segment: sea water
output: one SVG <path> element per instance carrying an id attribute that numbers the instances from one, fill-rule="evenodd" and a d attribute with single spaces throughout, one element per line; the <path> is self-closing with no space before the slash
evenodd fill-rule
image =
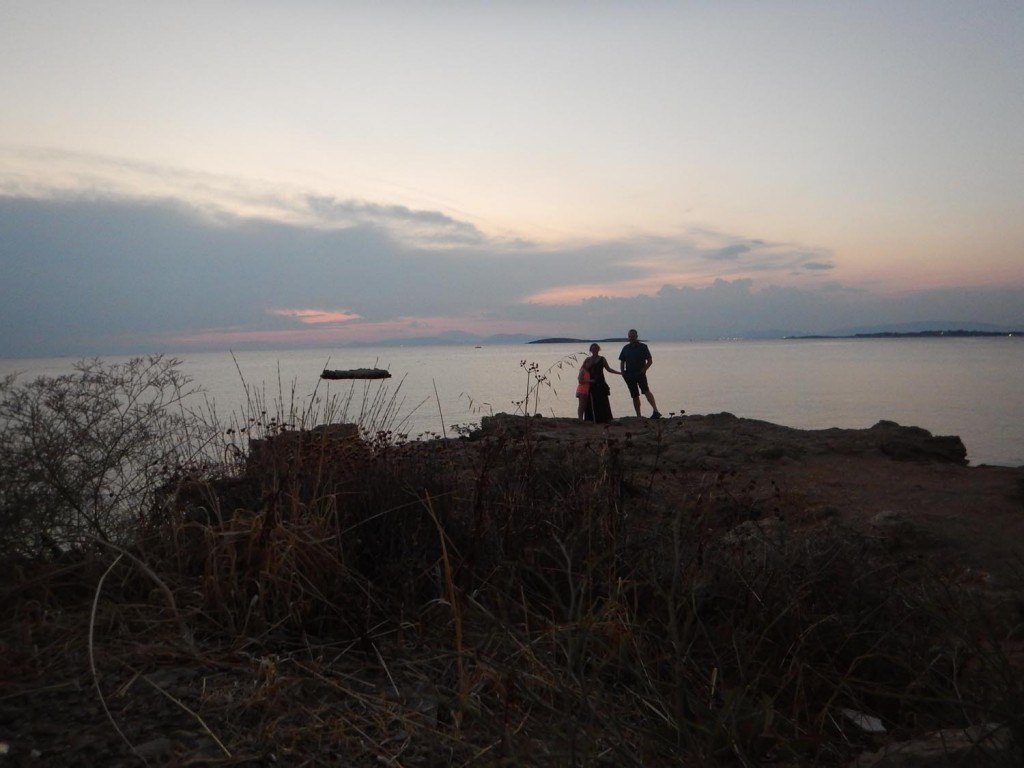
<path id="1" fill-rule="evenodd" d="M 993 337 L 672 342 L 649 341 L 654 363 L 647 376 L 662 414 L 702 414 L 722 412 L 799 428 L 867 428 L 881 419 L 922 427 L 936 434 L 957 434 L 964 440 L 972 464 L 1024 465 L 1024 339 Z M 390 425 L 412 437 L 451 433 L 492 413 L 526 412 L 559 417 L 576 416 L 575 377 L 588 344 L 551 344 L 432 346 L 182 353 L 175 355 L 221 418 L 243 413 L 253 399 L 273 406 L 276 401 L 307 403 L 338 397 L 350 400 L 350 410 L 372 399 L 387 399 L 395 404 Z M 0 359 L 0 376 L 17 371 L 23 378 L 71 372 L 76 358 Z M 382 382 L 320 381 L 322 369 L 374 368 L 388 369 L 393 377 Z M 612 411 L 617 418 L 633 416 L 633 406 L 619 377 L 609 376 Z M 621 344 L 609 342 L 601 350 L 615 370 Z M 651 407 L 642 399 L 643 414 L 648 417 Z"/>

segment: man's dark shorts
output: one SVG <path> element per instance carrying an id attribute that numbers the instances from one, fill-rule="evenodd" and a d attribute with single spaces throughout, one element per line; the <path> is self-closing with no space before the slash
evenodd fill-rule
<path id="1" fill-rule="evenodd" d="M 649 391 L 648 385 L 645 372 L 636 373 L 624 372 L 623 378 L 628 388 L 631 397 L 638 397 L 642 393 L 646 395 Z"/>

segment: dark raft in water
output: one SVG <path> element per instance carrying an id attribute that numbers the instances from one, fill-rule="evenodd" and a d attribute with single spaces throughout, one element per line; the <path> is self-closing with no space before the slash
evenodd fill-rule
<path id="1" fill-rule="evenodd" d="M 324 370 L 321 374 L 321 378 L 333 380 L 338 379 L 384 379 L 392 377 L 388 370 L 373 368 L 372 369 L 364 368 L 362 369 L 340 370 Z"/>

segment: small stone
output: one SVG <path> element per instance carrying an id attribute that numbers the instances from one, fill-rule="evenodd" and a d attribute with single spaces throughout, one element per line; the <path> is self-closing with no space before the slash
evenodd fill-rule
<path id="1" fill-rule="evenodd" d="M 811 518 L 819 520 L 827 520 L 839 517 L 840 515 L 840 511 L 837 507 L 830 505 L 822 505 L 811 510 Z"/>
<path id="2" fill-rule="evenodd" d="M 211 756 L 220 754 L 221 750 L 214 739 L 208 736 L 199 736 L 193 740 L 193 747 L 196 752 L 201 755 Z"/>
<path id="3" fill-rule="evenodd" d="M 173 745 L 169 739 L 163 737 L 159 737 L 139 745 L 135 747 L 136 753 L 144 758 L 157 758 L 165 756 L 171 752 Z"/>
<path id="4" fill-rule="evenodd" d="M 880 532 L 892 537 L 905 537 L 915 532 L 916 526 L 905 513 L 892 510 L 885 510 L 873 516 L 869 521 L 871 526 Z"/>
<path id="5" fill-rule="evenodd" d="M 886 729 L 880 719 L 862 712 L 848 708 L 842 707 L 838 711 L 847 719 L 863 731 L 869 733 L 873 733 L 877 734 L 886 733 Z"/>

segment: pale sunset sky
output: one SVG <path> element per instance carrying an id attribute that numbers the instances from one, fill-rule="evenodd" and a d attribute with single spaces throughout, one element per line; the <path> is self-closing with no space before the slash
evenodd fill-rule
<path id="1" fill-rule="evenodd" d="M 859 2 L 260 2 L 0 1 L 0 357 L 298 346 L 434 336 L 453 331 L 604 338 L 637 326 L 648 339 L 760 336 L 930 323 L 1024 330 L 1024 3 L 1014 0 Z"/>

